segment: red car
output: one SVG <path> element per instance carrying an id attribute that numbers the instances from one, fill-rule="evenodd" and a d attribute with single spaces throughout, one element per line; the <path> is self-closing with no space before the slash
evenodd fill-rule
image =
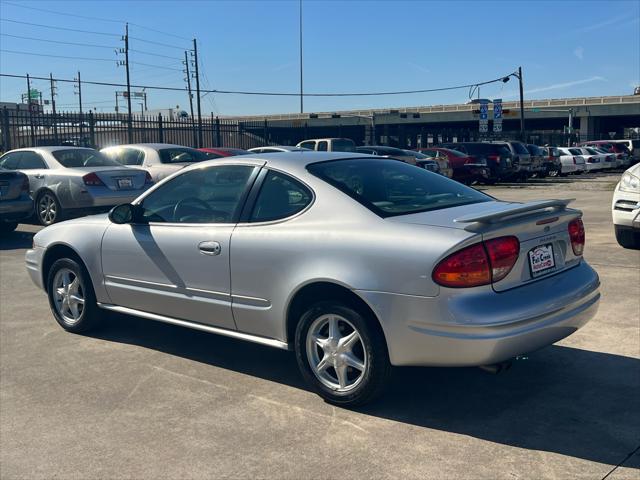
<path id="1" fill-rule="evenodd" d="M 463 183 L 471 184 L 476 181 L 485 182 L 489 176 L 489 172 L 486 163 L 479 163 L 475 158 L 456 150 L 447 148 L 437 147 L 430 147 L 417 149 L 422 153 L 429 156 L 437 158 L 444 156 L 448 161 L 453 171 L 453 179 Z"/>
<path id="2" fill-rule="evenodd" d="M 201 148 L 197 150 L 206 153 L 208 158 L 212 159 L 233 156 L 250 154 L 251 152 L 243 149 L 235 148 L 220 147 L 216 148 Z"/>

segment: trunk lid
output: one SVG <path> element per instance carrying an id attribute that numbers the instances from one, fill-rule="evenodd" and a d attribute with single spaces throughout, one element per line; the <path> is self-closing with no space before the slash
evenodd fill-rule
<path id="1" fill-rule="evenodd" d="M 25 175 L 16 171 L 0 171 L 0 201 L 9 200 L 13 200 L 19 198 L 22 192 L 22 187 Z"/>
<path id="2" fill-rule="evenodd" d="M 94 172 L 109 190 L 116 191 L 139 190 L 144 188 L 146 179 L 146 171 L 127 167 L 79 167 L 71 169 L 81 176 L 83 176 Z"/>
<path id="3" fill-rule="evenodd" d="M 568 231 L 568 225 L 570 221 L 581 216 L 581 212 L 566 207 L 571 200 L 547 200 L 526 203 L 486 202 L 389 218 L 390 221 L 434 226 L 465 230 L 481 234 L 484 241 L 505 236 L 515 236 L 520 241 L 520 252 L 516 263 L 505 278 L 493 284 L 493 289 L 498 292 L 507 290 L 536 280 L 543 277 L 551 276 L 578 264 L 582 257 L 574 255 Z M 541 269 L 541 265 L 553 263 L 553 267 Z"/>

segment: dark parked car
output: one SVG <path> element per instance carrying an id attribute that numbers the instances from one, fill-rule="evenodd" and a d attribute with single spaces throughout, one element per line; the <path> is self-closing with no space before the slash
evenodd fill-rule
<path id="1" fill-rule="evenodd" d="M 559 149 L 555 147 L 546 146 L 544 147 L 540 147 L 543 152 L 543 165 L 544 171 L 543 175 L 553 177 L 558 176 L 561 172 L 562 168 L 562 164 L 560 158 L 562 154 Z"/>
<path id="2" fill-rule="evenodd" d="M 418 149 L 423 153 L 430 156 L 438 158 L 442 157 L 446 158 L 452 170 L 452 178 L 463 183 L 470 184 L 477 181 L 484 183 L 490 178 L 490 171 L 487 164 L 487 160 L 484 158 L 477 159 L 459 151 L 451 149 L 438 147 L 431 147 Z"/>
<path id="3" fill-rule="evenodd" d="M 542 177 L 546 176 L 546 170 L 544 166 L 544 160 L 545 152 L 539 146 L 532 144 L 526 144 L 525 146 L 531 157 L 531 173 L 536 175 L 538 177 Z"/>
<path id="4" fill-rule="evenodd" d="M 408 155 L 412 155 L 415 157 L 416 165 L 427 170 L 444 175 L 437 160 L 420 152 L 408 150 L 404 150 Z"/>
<path id="5" fill-rule="evenodd" d="M 485 182 L 490 184 L 503 180 L 511 179 L 517 171 L 517 166 L 514 162 L 514 158 L 512 153 L 508 147 L 504 144 L 481 142 L 459 142 L 455 143 L 446 143 L 441 145 L 442 147 L 459 151 L 467 155 L 473 159 L 473 163 L 481 164 L 485 161 L 489 171 L 489 175 Z"/>
<path id="6" fill-rule="evenodd" d="M 0 168 L 0 233 L 6 233 L 15 230 L 20 220 L 30 217 L 33 212 L 33 201 L 29 194 L 29 181 L 27 175 L 18 171 L 12 171 Z"/>
<path id="7" fill-rule="evenodd" d="M 533 164 L 533 160 L 531 155 L 527 149 L 524 143 L 517 141 L 496 141 L 495 144 L 505 146 L 511 153 L 516 172 L 511 178 L 519 180 L 523 180 L 529 177 L 535 173 L 538 166 Z"/>

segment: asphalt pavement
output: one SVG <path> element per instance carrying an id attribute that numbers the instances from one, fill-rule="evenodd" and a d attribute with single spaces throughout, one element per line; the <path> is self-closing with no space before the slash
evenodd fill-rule
<path id="1" fill-rule="evenodd" d="M 86 336 L 66 333 L 53 321 L 45 294 L 33 286 L 24 269 L 24 255 L 38 226 L 21 225 L 17 232 L 0 240 L 0 479 L 98 478 L 111 479 L 258 478 L 400 478 L 511 479 L 580 478 L 639 479 L 640 460 L 640 252 L 620 248 L 614 238 L 610 209 L 612 192 L 619 173 L 488 188 L 487 192 L 501 199 L 521 201 L 550 198 L 576 198 L 573 206 L 583 210 L 587 237 L 585 257 L 602 277 L 602 299 L 598 316 L 580 331 L 558 343 L 516 361 L 510 371 L 495 376 L 474 368 L 395 368 L 387 394 L 378 402 L 353 411 L 328 405 L 304 386 L 292 353 L 159 323 L 122 316 L 111 316 L 107 327 Z"/>

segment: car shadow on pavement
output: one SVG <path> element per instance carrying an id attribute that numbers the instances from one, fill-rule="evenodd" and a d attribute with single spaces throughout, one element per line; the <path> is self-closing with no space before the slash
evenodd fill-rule
<path id="1" fill-rule="evenodd" d="M 32 240 L 35 233 L 33 232 L 27 232 L 18 230 L 10 233 L 0 235 L 0 251 L 21 249 L 32 248 Z"/>
<path id="2" fill-rule="evenodd" d="M 460 434 L 519 448 L 546 451 L 615 466 L 640 444 L 640 360 L 633 358 L 554 345 L 533 353 L 529 358 L 517 360 L 508 372 L 493 376 L 476 368 L 395 368 L 388 389 L 382 398 L 372 404 L 356 409 L 357 413 L 417 426 Z M 109 315 L 108 327 L 93 333 L 94 337 L 110 341 L 133 344 L 301 389 L 308 390 L 298 371 L 294 356 L 289 352 L 156 322 L 120 315 Z M 626 467 L 640 468 L 640 456 L 636 454 L 625 463 Z"/>

